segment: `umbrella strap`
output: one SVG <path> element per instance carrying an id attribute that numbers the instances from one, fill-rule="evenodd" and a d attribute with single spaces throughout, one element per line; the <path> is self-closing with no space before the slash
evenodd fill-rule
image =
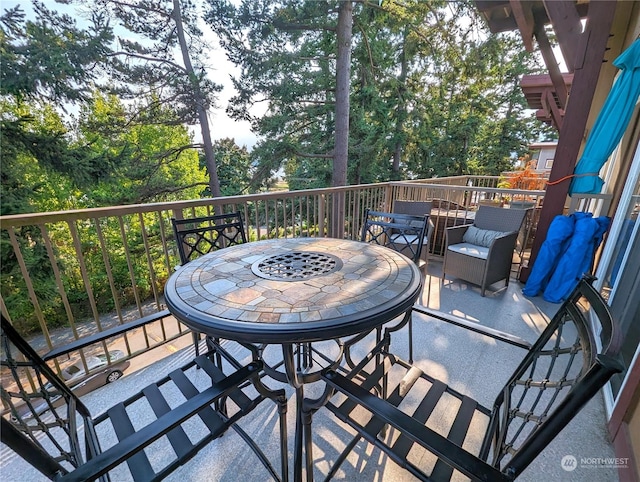
<path id="1" fill-rule="evenodd" d="M 596 176 L 600 173 L 595 172 L 597 173 L 591 173 L 573 174 L 565 176 L 557 180 L 553 181 L 547 181 L 547 185 L 555 185 L 575 177 Z"/>

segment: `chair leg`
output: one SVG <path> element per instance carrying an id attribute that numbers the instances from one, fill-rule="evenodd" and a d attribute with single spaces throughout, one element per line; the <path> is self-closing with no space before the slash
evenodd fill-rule
<path id="1" fill-rule="evenodd" d="M 307 482 L 313 482 L 313 473 L 311 468 L 313 467 L 312 433 L 311 427 L 312 421 L 312 412 L 310 411 L 308 412 L 304 412 L 302 416 L 303 429 L 303 433 L 305 456 L 305 462 L 307 470 L 306 477 Z"/>
<path id="2" fill-rule="evenodd" d="M 276 403 L 278 412 L 280 435 L 280 450 L 281 472 L 281 477 L 279 479 L 269 463 L 265 464 L 266 459 L 258 447 L 251 442 L 250 444 L 256 454 L 263 460 L 263 464 L 272 474 L 275 480 L 283 482 L 288 482 L 289 478 L 288 451 L 288 441 L 287 422 L 286 417 L 288 405 L 288 400 L 284 389 L 279 389 L 275 390 L 270 388 L 263 384 L 261 378 L 253 379 L 254 388 L 263 396 L 270 399 Z"/>
<path id="3" fill-rule="evenodd" d="M 193 343 L 194 343 L 195 351 L 195 356 L 198 357 L 199 355 L 199 347 L 200 335 L 198 332 L 194 331 L 192 331 Z"/>
<path id="4" fill-rule="evenodd" d="M 410 364 L 413 364 L 413 326 L 412 319 L 410 319 L 408 323 L 409 346 L 409 358 L 408 360 Z"/>
<path id="5" fill-rule="evenodd" d="M 276 400 L 278 407 L 280 434 L 280 446 L 281 464 L 282 482 L 288 482 L 289 473 L 288 459 L 289 461 L 288 452 L 287 423 L 286 419 L 287 409 L 287 398 L 284 396 Z"/>

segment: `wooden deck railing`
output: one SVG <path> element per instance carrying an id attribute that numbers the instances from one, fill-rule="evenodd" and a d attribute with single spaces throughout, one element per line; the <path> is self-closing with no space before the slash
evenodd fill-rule
<path id="1" fill-rule="evenodd" d="M 0 310 L 24 333 L 43 333 L 42 349 L 48 351 L 61 341 L 65 342 L 164 310 L 163 291 L 164 284 L 179 262 L 170 220 L 212 214 L 217 207 L 226 212 L 239 210 L 243 215 L 249 240 L 306 236 L 335 236 L 358 240 L 365 208 L 391 211 L 394 199 L 435 200 L 440 209 L 431 217 L 437 231 L 443 232 L 448 216 L 462 216 L 475 210 L 480 203 L 501 204 L 523 202 L 535 208 L 522 231 L 518 247 L 519 259 L 525 259 L 537 222 L 536 216 L 544 196 L 544 191 L 528 191 L 497 188 L 497 178 L 461 176 L 457 177 L 406 182 L 394 182 L 334 188 L 278 192 L 220 198 L 5 216 L 0 217 L 0 240 L 2 244 L 2 260 Z M 438 256 L 442 251 L 443 235 L 434 237 L 429 256 Z M 65 326 L 65 335 L 51 339 L 50 329 Z M 589 199 L 606 203 L 606 197 L 590 195 Z M 173 329 L 167 331 L 166 340 L 176 335 Z M 582 210 L 591 207 L 584 203 Z M 148 341 L 149 347 L 158 345 Z"/>

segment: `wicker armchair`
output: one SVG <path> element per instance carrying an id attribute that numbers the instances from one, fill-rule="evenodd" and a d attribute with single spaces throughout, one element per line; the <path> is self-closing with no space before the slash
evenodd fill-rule
<path id="1" fill-rule="evenodd" d="M 481 205 L 476 214 L 474 224 L 450 227 L 446 231 L 445 253 L 442 278 L 444 282 L 446 275 L 464 280 L 477 285 L 481 286 L 481 296 L 485 295 L 486 288 L 494 283 L 504 279 L 506 287 L 509 282 L 513 254 L 518 234 L 527 210 L 519 209 L 506 209 Z"/>

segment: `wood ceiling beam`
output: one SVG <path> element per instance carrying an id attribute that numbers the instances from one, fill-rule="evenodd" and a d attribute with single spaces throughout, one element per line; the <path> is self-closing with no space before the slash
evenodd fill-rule
<path id="1" fill-rule="evenodd" d="M 557 37 L 559 45 L 569 72 L 575 71 L 575 64 L 576 54 L 579 48 L 580 36 L 582 33 L 582 25 L 579 13 L 573 0 L 545 0 L 544 5 L 548 18 L 552 25 Z"/>
<path id="2" fill-rule="evenodd" d="M 532 2 L 528 1 L 514 0 L 510 0 L 509 4 L 511 8 L 512 14 L 521 33 L 526 50 L 530 52 L 534 52 L 533 37 L 535 30 L 535 23 L 532 8 Z"/>
<path id="3" fill-rule="evenodd" d="M 555 89 L 561 109 L 565 109 L 567 104 L 568 94 L 567 88 L 565 84 L 563 76 L 560 70 L 558 62 L 553 51 L 545 30 L 544 23 L 542 23 L 541 19 L 536 18 L 535 29 L 535 36 L 553 85 Z"/>
<path id="4" fill-rule="evenodd" d="M 546 89 L 541 96 L 541 100 L 542 108 L 537 111 L 536 114 L 537 118 L 542 121 L 551 123 L 559 132 L 562 128 L 564 117 L 564 110 L 559 108 L 556 101 L 556 97 L 554 95 L 554 90 L 550 89 Z"/>

